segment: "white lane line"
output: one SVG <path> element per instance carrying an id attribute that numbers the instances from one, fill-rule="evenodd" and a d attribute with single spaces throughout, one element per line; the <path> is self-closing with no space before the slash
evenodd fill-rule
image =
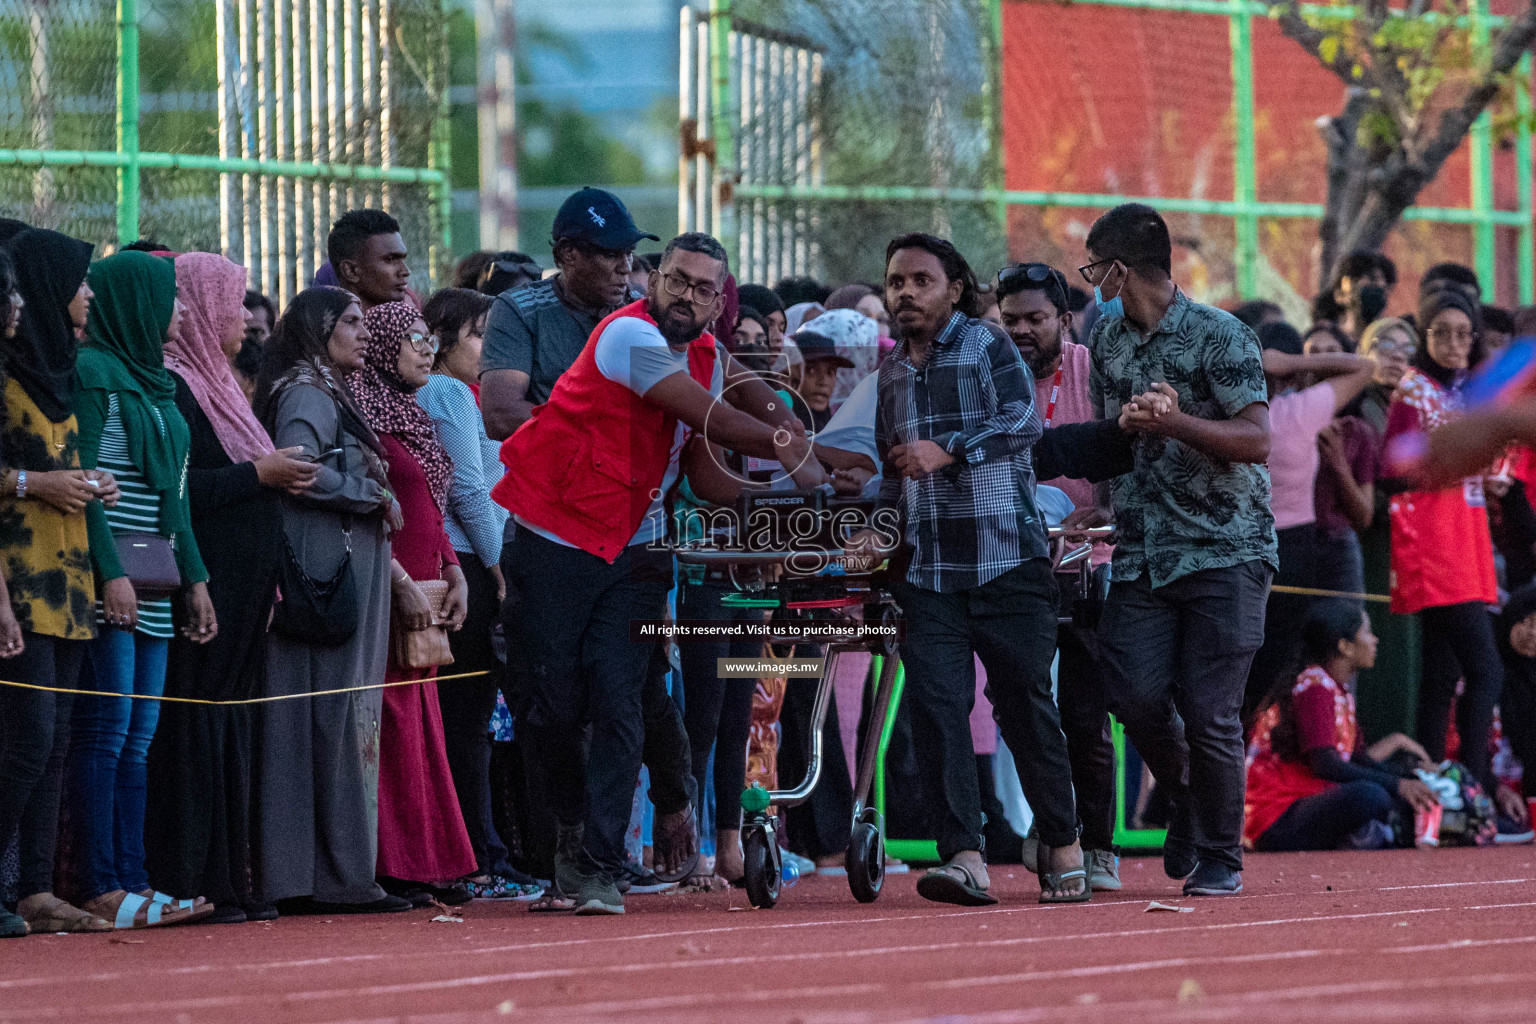
<path id="1" fill-rule="evenodd" d="M 503 944 L 466 949 L 347 954 L 313 958 L 248 962 L 235 964 L 201 964 L 167 968 L 147 968 L 136 971 L 116 971 L 0 980 L 0 990 L 89 982 L 107 983 L 130 978 L 141 981 L 148 976 L 176 976 L 226 972 L 283 970 L 385 961 L 400 963 L 410 960 L 504 954 L 573 947 L 602 943 L 652 941 L 716 935 L 750 931 L 756 933 L 809 928 L 859 925 L 1005 914 L 1060 912 L 1061 908 L 1026 905 L 950 911 L 932 911 L 856 919 L 833 919 L 685 929 L 623 935 L 599 935 L 577 938 Z M 1347 889 L 1318 892 L 1250 893 L 1221 899 L 1224 904 L 1245 900 L 1347 895 L 1378 892 L 1526 883 L 1536 878 L 1513 878 L 1496 880 Z M 1093 901 L 1073 909 L 1100 908 L 1142 904 L 1143 898 Z"/>
<path id="2" fill-rule="evenodd" d="M 1153 928 L 1067 935 L 1025 936 L 986 940 L 812 952 L 767 954 L 520 971 L 404 983 L 168 1001 L 40 1011 L 53 1018 L 68 1013 L 106 1014 L 170 1011 L 237 1005 L 258 999 L 300 1002 L 392 996 L 559 978 L 646 973 L 679 968 L 713 968 L 813 960 L 846 959 L 982 948 L 997 948 L 1039 943 L 1056 943 L 1279 926 L 1329 921 L 1358 920 L 1463 911 L 1488 911 L 1535 907 L 1536 901 L 1464 907 L 1431 908 L 1298 917 L 1257 921 L 1216 923 L 1175 928 Z M 732 993 L 699 995 L 717 1001 L 732 999 Z M 4 1008 L 0 1008 L 0 1019 L 15 1019 Z M 1290 955 L 1285 953 L 1252 955 L 1257 957 Z M 1086 968 L 1065 968 L 1063 973 Z"/>
<path id="3" fill-rule="evenodd" d="M 1200 1003 L 1177 1004 L 1171 999 L 1144 999 L 970 1013 L 930 1015 L 902 1019 L 880 1016 L 881 1024 L 1032 1024 L 1087 1017 L 1096 1020 L 1135 1020 L 1140 1024 L 1152 1024 L 1159 1019 L 1187 1021 L 1204 1019 L 1230 1021 L 1234 1010 L 1240 1005 L 1368 995 L 1440 988 L 1485 988 L 1493 986 L 1527 985 L 1536 980 L 1536 974 L 1503 973 L 1476 975 L 1439 975 L 1410 979 L 1380 979 L 1367 981 L 1299 986 L 1229 994 L 1207 994 Z M 1332 1008 L 1344 1019 L 1355 1020 L 1372 1008 L 1344 1002 Z M 807 1024 L 819 1021 L 850 1020 L 848 1016 L 802 1015 Z M 1393 1007 L 1394 1020 L 1413 1019 L 1424 1015 L 1426 1008 L 1416 1004 L 1413 1017 L 1403 1018 L 1400 1007 Z M 1462 1014 L 1475 1008 L 1475 1004 L 1458 1005 L 1457 1022 L 1469 1019 Z M 1521 1000 L 1520 1007 L 1528 1011 L 1529 1001 Z"/>

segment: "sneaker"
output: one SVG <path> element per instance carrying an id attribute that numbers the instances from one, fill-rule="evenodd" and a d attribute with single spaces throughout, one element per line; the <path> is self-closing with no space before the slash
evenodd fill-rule
<path id="1" fill-rule="evenodd" d="M 1163 849 L 1163 859 L 1165 874 L 1172 879 L 1188 878 L 1198 867 L 1198 858 L 1191 836 L 1192 823 L 1190 808 L 1174 806 Z"/>
<path id="2" fill-rule="evenodd" d="M 806 858 L 787 850 L 781 850 L 781 861 L 786 864 L 793 864 L 798 872 L 798 876 L 802 878 L 816 873 L 818 869 L 816 864 L 812 859 Z"/>
<path id="3" fill-rule="evenodd" d="M 1536 841 L 1536 832 L 1529 823 L 1523 825 L 1501 813 L 1497 815 L 1497 832 L 1494 840 L 1495 844 L 1524 844 Z"/>
<path id="4" fill-rule="evenodd" d="M 616 886 L 605 877 L 590 877 L 583 880 L 576 897 L 575 915 L 580 916 L 607 916 L 624 915 L 625 909 L 623 897 Z"/>
<path id="5" fill-rule="evenodd" d="M 1084 850 L 1091 889 L 1095 891 L 1120 891 L 1122 887 L 1118 872 L 1119 858 L 1113 849 L 1109 850 Z"/>
<path id="6" fill-rule="evenodd" d="M 1243 891 L 1241 874 L 1224 864 L 1200 861 L 1184 883 L 1183 891 L 1186 896 L 1213 896 L 1236 895 Z"/>
<path id="7" fill-rule="evenodd" d="M 9 938 L 24 937 L 29 934 L 29 928 L 26 920 L 16 914 L 7 911 L 4 907 L 0 905 L 0 938 Z"/>

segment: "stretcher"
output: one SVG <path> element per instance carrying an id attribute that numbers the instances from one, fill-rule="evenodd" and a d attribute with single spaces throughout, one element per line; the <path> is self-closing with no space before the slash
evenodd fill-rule
<path id="1" fill-rule="evenodd" d="M 805 804 L 820 781 L 826 752 L 823 734 L 839 660 L 850 653 L 869 652 L 878 668 L 872 704 L 859 749 L 845 867 L 849 889 L 860 903 L 878 899 L 885 879 L 886 856 L 883 813 L 870 799 L 899 700 L 899 611 L 886 586 L 891 569 L 887 562 L 845 555 L 842 544 L 853 531 L 848 524 L 866 520 L 873 507 L 867 502 L 829 499 L 818 492 L 777 492 L 765 499 L 748 496 L 731 524 L 677 548 L 678 563 L 717 570 L 733 589 L 721 602 L 729 607 L 763 608 L 769 612 L 766 639 L 771 646 L 808 643 L 805 628 L 837 629 L 842 634 L 826 641 L 811 720 L 806 776 L 791 788 L 768 790 L 754 784 L 742 793 L 745 887 L 752 905 L 766 909 L 777 905 L 784 870 L 773 809 Z M 785 519 L 813 513 L 827 528 L 813 532 L 801 529 L 794 545 L 757 551 L 742 542 L 749 523 L 761 523 L 763 515 Z M 1092 578 L 1089 561 L 1092 543 L 1068 544 L 1058 528 L 1051 528 L 1051 558 L 1058 571 L 1071 571 L 1086 597 Z M 1094 528 L 1089 536 L 1106 537 L 1110 528 Z"/>

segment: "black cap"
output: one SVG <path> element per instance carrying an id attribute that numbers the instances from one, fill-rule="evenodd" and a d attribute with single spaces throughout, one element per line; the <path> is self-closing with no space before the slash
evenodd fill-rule
<path id="1" fill-rule="evenodd" d="M 604 249 L 626 251 L 634 248 L 642 238 L 660 242 L 659 236 L 639 231 L 623 203 L 612 193 L 592 187 L 584 187 L 567 198 L 561 206 L 554 220 L 553 241 L 570 240 L 583 241 Z"/>
<path id="2" fill-rule="evenodd" d="M 798 347 L 805 362 L 808 363 L 819 360 L 829 360 L 844 368 L 853 368 L 855 364 L 837 351 L 837 346 L 831 338 L 816 332 L 812 328 L 806 327 L 799 330 L 792 335 L 792 339 Z"/>

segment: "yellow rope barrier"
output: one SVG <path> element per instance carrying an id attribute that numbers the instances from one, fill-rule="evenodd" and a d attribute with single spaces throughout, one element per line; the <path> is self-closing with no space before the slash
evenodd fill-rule
<path id="1" fill-rule="evenodd" d="M 483 677 L 492 674 L 489 669 L 473 672 L 459 673 L 422 679 L 404 680 L 344 688 L 233 700 L 215 700 L 161 695 L 125 694 L 70 688 L 51 687 L 0 679 L 0 685 L 46 692 L 107 697 L 116 697 L 210 706 L 245 706 L 411 685 L 427 682 L 441 682 L 459 679 Z M 1273 592 L 1305 596 L 1341 598 L 1383 603 L 1390 602 L 1390 596 L 1278 585 L 1271 587 Z"/>
<path id="2" fill-rule="evenodd" d="M 0 680 L 0 685 L 46 692 L 135 699 L 213 706 L 235 706 L 271 703 L 280 701 L 366 691 L 391 687 L 486 676 L 492 674 L 490 669 L 421 679 L 403 680 L 343 688 L 233 700 L 212 700 L 174 696 L 116 693 L 93 690 L 54 687 L 4 680 Z"/>
<path id="3" fill-rule="evenodd" d="M 1280 585 L 1275 585 L 1270 589 L 1274 592 L 1300 595 L 1304 596 L 1327 597 L 1361 600 L 1380 603 L 1390 603 L 1390 596 L 1361 593 L 1354 593 Z"/>

